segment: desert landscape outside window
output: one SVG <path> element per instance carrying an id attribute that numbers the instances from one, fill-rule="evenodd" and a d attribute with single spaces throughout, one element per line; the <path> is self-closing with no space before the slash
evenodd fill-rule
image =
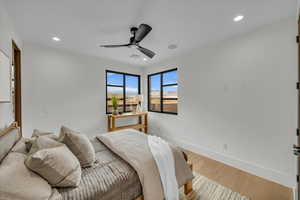
<path id="1" fill-rule="evenodd" d="M 112 103 L 111 98 L 114 96 L 118 98 L 118 111 L 121 113 L 126 112 L 130 112 L 136 109 L 137 103 L 136 97 L 140 94 L 140 76 L 138 75 L 112 71 L 107 70 L 106 73 L 106 112 L 107 114 L 112 113 Z"/>
<path id="2" fill-rule="evenodd" d="M 178 74 L 177 69 L 173 69 L 149 75 L 148 76 L 148 111 L 155 112 L 171 114 L 177 114 L 178 112 Z"/>

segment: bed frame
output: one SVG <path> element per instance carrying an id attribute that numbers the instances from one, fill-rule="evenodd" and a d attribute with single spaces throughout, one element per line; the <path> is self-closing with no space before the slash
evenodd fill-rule
<path id="1" fill-rule="evenodd" d="M 13 122 L 10 126 L 0 131 L 0 137 L 5 135 L 11 131 L 11 130 L 15 128 L 19 128 L 17 124 L 17 122 Z M 187 195 L 193 191 L 193 188 L 192 181 L 190 181 L 184 185 L 184 194 Z M 187 156 L 185 153 L 184 156 L 187 161 L 187 163 L 191 170 L 193 170 L 193 166 L 191 162 L 189 160 L 188 162 Z M 135 199 L 136 200 L 144 200 L 143 195 L 140 196 Z M 22 137 L 22 136 L 23 135 L 19 136 Z"/>
<path id="2" fill-rule="evenodd" d="M 11 131 L 12 129 L 19 128 L 17 124 L 17 122 L 13 122 L 9 127 L 5 128 L 4 129 L 0 131 L 0 137 L 5 135 Z"/>

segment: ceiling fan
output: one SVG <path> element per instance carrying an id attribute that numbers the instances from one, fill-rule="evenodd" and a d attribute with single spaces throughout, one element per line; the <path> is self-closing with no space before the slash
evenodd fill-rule
<path id="1" fill-rule="evenodd" d="M 132 47 L 136 48 L 138 50 L 150 58 L 152 58 L 156 55 L 155 54 L 154 52 L 150 50 L 140 46 L 139 44 L 152 29 L 152 27 L 146 24 L 142 24 L 138 27 L 140 28 L 134 27 L 133 26 L 130 30 L 131 34 L 133 35 L 130 39 L 129 43 L 128 44 L 114 45 L 100 45 L 100 47 L 110 48 L 127 47 L 131 48 Z"/>

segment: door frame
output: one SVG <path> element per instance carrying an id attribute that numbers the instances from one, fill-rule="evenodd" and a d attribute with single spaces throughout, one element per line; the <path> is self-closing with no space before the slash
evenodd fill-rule
<path id="1" fill-rule="evenodd" d="M 15 120 L 20 128 L 21 134 L 22 132 L 22 103 L 21 84 L 21 51 L 19 47 L 17 46 L 16 42 L 12 40 L 12 54 L 13 56 L 12 61 L 13 59 L 14 73 L 15 91 L 14 100 Z"/>

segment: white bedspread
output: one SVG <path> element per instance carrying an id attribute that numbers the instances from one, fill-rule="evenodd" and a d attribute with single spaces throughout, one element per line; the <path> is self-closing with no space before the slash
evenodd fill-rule
<path id="1" fill-rule="evenodd" d="M 168 143 L 162 139 L 158 137 L 154 136 L 148 136 L 148 143 L 152 154 L 156 163 L 157 167 L 159 171 L 161 181 L 163 188 L 165 199 L 166 200 L 179 200 L 179 194 L 178 185 L 175 173 L 175 163 L 172 151 Z"/>

